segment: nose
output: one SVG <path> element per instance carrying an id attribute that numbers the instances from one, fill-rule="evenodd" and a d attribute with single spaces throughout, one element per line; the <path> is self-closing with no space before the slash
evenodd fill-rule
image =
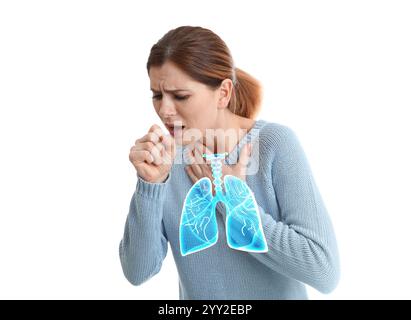
<path id="1" fill-rule="evenodd" d="M 163 97 L 163 98 L 161 101 L 159 111 L 159 115 L 162 119 L 175 116 L 177 114 L 176 109 L 173 102 L 169 99 Z"/>

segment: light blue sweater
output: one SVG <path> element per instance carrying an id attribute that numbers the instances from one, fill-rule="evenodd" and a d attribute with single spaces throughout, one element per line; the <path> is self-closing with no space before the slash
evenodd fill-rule
<path id="1" fill-rule="evenodd" d="M 193 184 L 184 170 L 184 164 L 174 164 L 165 183 L 149 183 L 138 177 L 136 189 L 132 197 L 123 237 L 119 247 L 121 264 L 126 278 L 134 285 L 142 284 L 160 271 L 169 243 L 178 270 L 180 299 L 306 299 L 307 295 L 304 283 L 309 285 L 324 293 L 332 291 L 337 285 L 339 278 L 339 262 L 337 246 L 332 224 L 314 179 L 305 154 L 294 131 L 287 126 L 258 119 L 254 126 L 240 141 L 237 146 L 226 159 L 227 164 L 236 163 L 242 147 L 249 141 L 259 141 L 259 169 L 255 174 L 247 176 L 247 183 L 253 192 L 259 207 L 263 229 L 268 245 L 268 253 L 251 253 L 232 249 L 228 247 L 225 236 L 225 208 L 221 202 L 217 205 L 218 241 L 214 246 L 196 253 L 183 257 L 180 252 L 179 235 L 179 225 L 184 199 Z M 184 155 L 185 149 L 179 148 L 180 155 Z"/>

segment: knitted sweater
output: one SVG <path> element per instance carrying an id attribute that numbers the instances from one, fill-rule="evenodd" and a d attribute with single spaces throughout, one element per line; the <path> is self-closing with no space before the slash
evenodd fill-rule
<path id="1" fill-rule="evenodd" d="M 236 147 L 226 158 L 226 164 L 233 164 L 237 162 L 241 148 L 248 142 L 258 140 L 258 154 L 251 157 L 258 157 L 258 170 L 247 176 L 246 181 L 255 196 L 268 246 L 268 253 L 254 253 L 230 249 L 225 239 L 225 207 L 220 201 L 216 209 L 219 238 L 215 245 L 205 250 L 186 256 L 181 256 L 179 240 L 179 225 L 184 199 L 193 184 L 184 169 L 185 164 L 184 147 L 177 149 L 177 156 L 182 155 L 183 162 L 174 164 L 166 181 L 162 183 L 149 183 L 138 177 L 135 191 L 132 196 L 123 237 L 119 249 L 121 263 L 125 277 L 134 285 L 140 285 L 159 272 L 167 252 L 169 243 L 177 267 L 179 278 L 179 299 L 308 299 L 304 283 L 309 285 L 324 293 L 332 291 L 337 285 L 339 278 L 339 258 L 333 227 L 313 176 L 305 154 L 294 131 L 287 126 L 258 119 L 252 128 L 239 142 Z"/>

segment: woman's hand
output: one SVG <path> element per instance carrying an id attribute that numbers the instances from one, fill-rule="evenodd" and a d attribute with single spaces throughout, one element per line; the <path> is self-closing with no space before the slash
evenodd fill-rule
<path id="1" fill-rule="evenodd" d="M 213 182 L 212 172 L 210 164 L 210 160 L 207 160 L 202 157 L 202 154 L 214 154 L 208 148 L 201 143 L 197 142 L 194 146 L 192 152 L 188 153 L 192 164 L 186 166 L 185 169 L 188 175 L 193 182 L 194 183 L 200 179 L 204 177 L 208 177 Z M 247 165 L 249 161 L 251 154 L 251 144 L 247 143 L 242 149 L 240 153 L 239 160 L 235 165 L 225 165 L 223 162 L 222 169 L 222 175 L 221 179 L 223 179 L 225 175 L 231 175 L 235 176 L 244 181 L 246 181 L 246 173 Z"/>
<path id="2" fill-rule="evenodd" d="M 155 183 L 160 183 L 165 181 L 169 173 L 176 154 L 175 149 L 175 141 L 173 137 L 169 135 L 165 135 L 164 133 L 158 125 L 153 125 L 150 129 L 148 133 L 141 138 L 136 140 L 135 145 L 130 150 L 129 159 L 135 168 L 139 176 L 148 182 Z"/>

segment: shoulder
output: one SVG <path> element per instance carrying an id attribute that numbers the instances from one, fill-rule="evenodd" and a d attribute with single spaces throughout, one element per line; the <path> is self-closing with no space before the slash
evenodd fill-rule
<path id="1" fill-rule="evenodd" d="M 286 125 L 274 122 L 267 121 L 263 120 L 261 120 L 260 133 L 260 135 L 266 138 L 273 140 L 273 142 L 276 142 L 285 138 L 292 136 L 296 135 L 295 134 L 294 130 L 290 127 Z"/>
<path id="2" fill-rule="evenodd" d="M 284 152 L 284 150 L 290 147 L 299 143 L 297 135 L 295 131 L 290 127 L 286 125 L 278 123 L 261 120 L 262 123 L 259 131 L 258 136 L 259 151 L 261 155 L 265 155 L 272 160 L 276 153 Z"/>

